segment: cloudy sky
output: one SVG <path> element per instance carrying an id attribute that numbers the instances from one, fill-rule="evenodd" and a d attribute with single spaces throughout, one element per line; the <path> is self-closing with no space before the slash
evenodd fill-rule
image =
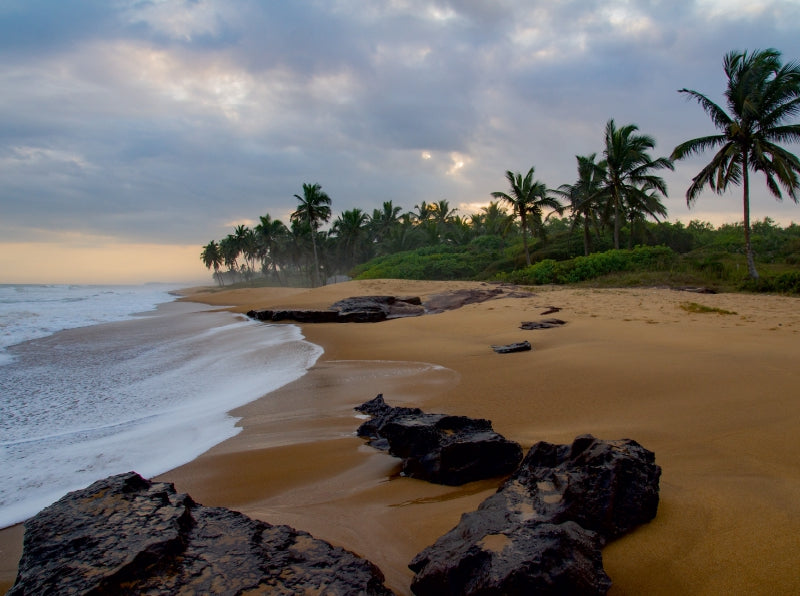
<path id="1" fill-rule="evenodd" d="M 0 282 L 210 281 L 199 259 L 200 247 L 267 213 L 286 222 L 304 182 L 318 182 L 332 198 L 334 215 L 356 206 L 370 212 L 387 199 L 409 211 L 419 202 L 445 199 L 468 215 L 487 203 L 491 191 L 506 190 L 504 170 L 525 171 L 535 165 L 536 177 L 552 187 L 575 180 L 575 155 L 600 151 L 605 122 L 634 123 L 657 140 L 654 156 L 668 155 L 677 143 L 715 131 L 702 110 L 676 92 L 686 86 L 723 101 L 722 55 L 733 49 L 778 48 L 786 61 L 800 59 L 800 4 L 795 0 L 530 0 L 292 0 L 3 0 L 0 4 Z M 716 224 L 741 220 L 740 193 L 702 196 L 690 211 L 683 196 L 691 178 L 707 160 L 683 161 L 668 175 L 670 220 L 702 219 Z M 800 208 L 790 200 L 778 203 L 756 184 L 752 200 L 753 218 L 771 217 L 785 224 L 800 220 Z"/>

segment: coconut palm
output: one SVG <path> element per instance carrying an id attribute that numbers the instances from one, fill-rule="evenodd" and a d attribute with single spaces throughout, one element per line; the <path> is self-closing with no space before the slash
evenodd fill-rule
<path id="1" fill-rule="evenodd" d="M 648 204 L 654 207 L 651 199 L 645 199 L 645 195 L 652 193 L 657 201 L 659 195 L 666 197 L 667 193 L 666 183 L 662 178 L 651 173 L 653 169 L 674 169 L 671 159 L 662 157 L 654 159 L 647 152 L 655 147 L 655 140 L 649 135 L 637 134 L 638 128 L 635 124 L 629 124 L 617 129 L 612 118 L 607 123 L 604 137 L 605 147 L 603 152 L 606 171 L 603 189 L 608 197 L 606 217 L 613 213 L 614 225 L 614 247 L 618 249 L 621 224 L 622 220 L 629 211 L 638 209 L 641 205 Z"/>
<path id="2" fill-rule="evenodd" d="M 543 221 L 543 209 L 548 208 L 560 213 L 563 208 L 560 203 L 548 194 L 548 190 L 544 183 L 533 180 L 534 168 L 533 166 L 523 178 L 522 173 L 514 173 L 510 171 L 506 171 L 505 175 L 510 185 L 508 193 L 500 191 L 490 193 L 493 198 L 502 199 L 510 204 L 515 214 L 520 220 L 525 254 L 527 264 L 531 265 L 527 236 L 531 224 L 535 230 L 541 230 Z"/>
<path id="3" fill-rule="evenodd" d="M 311 184 L 303 183 L 303 197 L 296 194 L 294 196 L 300 202 L 296 210 L 290 217 L 292 221 L 305 222 L 310 227 L 313 252 L 314 268 L 313 282 L 315 286 L 320 286 L 319 273 L 319 260 L 317 250 L 317 236 L 320 225 L 330 220 L 331 214 L 331 198 L 321 190 L 321 186 L 317 183 Z"/>
<path id="4" fill-rule="evenodd" d="M 214 271 L 213 275 L 221 287 L 224 284 L 221 276 L 219 273 L 219 269 L 223 261 L 219 246 L 213 239 L 204 247 L 201 253 L 201 259 L 206 267 L 210 270 L 213 266 Z"/>
<path id="5" fill-rule="evenodd" d="M 591 248 L 590 225 L 597 225 L 598 215 L 604 202 L 606 190 L 604 183 L 606 175 L 606 165 L 604 161 L 596 163 L 596 152 L 586 156 L 576 156 L 578 175 L 578 180 L 572 184 L 562 184 L 554 193 L 568 200 L 572 216 L 570 235 L 579 222 L 582 226 L 583 232 L 584 254 L 588 257 Z"/>
<path id="6" fill-rule="evenodd" d="M 798 202 L 800 185 L 800 159 L 776 143 L 800 141 L 800 124 L 786 124 L 787 120 L 800 114 L 800 62 L 781 63 L 781 53 L 774 49 L 746 52 L 732 51 L 724 57 L 723 66 L 727 81 L 725 95 L 728 112 L 701 93 L 685 88 L 678 91 L 696 100 L 710 117 L 720 134 L 696 138 L 677 145 L 671 156 L 676 160 L 714 148 L 720 148 L 710 162 L 694 178 L 686 193 L 687 204 L 691 205 L 706 186 L 720 195 L 731 185 L 742 185 L 745 249 L 749 277 L 758 279 L 751 242 L 749 194 L 750 190 L 749 171 L 762 172 L 766 179 L 767 188 L 778 200 L 782 200 L 781 186 L 794 202 Z"/>
<path id="7" fill-rule="evenodd" d="M 274 219 L 268 214 L 259 217 L 260 223 L 256 225 L 254 231 L 256 235 L 259 249 L 258 255 L 262 262 L 262 270 L 265 274 L 270 267 L 276 279 L 280 279 L 278 272 L 278 264 L 280 248 L 285 241 L 288 234 L 287 228 L 280 220 Z"/>
<path id="8" fill-rule="evenodd" d="M 353 266 L 367 257 L 368 243 L 367 226 L 369 222 L 369 216 L 358 208 L 343 212 L 332 225 L 332 232 L 335 237 L 335 243 L 341 256 L 344 271 L 349 271 Z"/>
<path id="9" fill-rule="evenodd" d="M 372 239 L 378 246 L 379 251 L 382 244 L 388 240 L 400 224 L 399 218 L 402 208 L 394 206 L 392 200 L 383 202 L 382 210 L 374 209 L 369 222 L 369 228 Z"/>

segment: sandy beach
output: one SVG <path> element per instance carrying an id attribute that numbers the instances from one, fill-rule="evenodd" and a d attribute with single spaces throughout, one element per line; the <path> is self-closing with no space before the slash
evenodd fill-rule
<path id="1" fill-rule="evenodd" d="M 655 520 L 603 549 L 604 565 L 613 582 L 610 594 L 787 594 L 800 592 L 800 431 L 800 301 L 795 298 L 733 294 L 706 295 L 662 289 L 588 289 L 537 287 L 529 297 L 497 299 L 440 314 L 368 324 L 322 324 L 301 326 L 306 339 L 323 347 L 326 353 L 305 377 L 259 400 L 233 411 L 244 431 L 190 463 L 160 476 L 205 505 L 223 505 L 272 523 L 285 523 L 363 555 L 382 568 L 391 590 L 408 595 L 411 576 L 406 563 L 496 489 L 497 479 L 448 488 L 398 476 L 398 460 L 365 446 L 353 433 L 360 422 L 351 408 L 382 392 L 388 403 L 491 419 L 497 431 L 527 448 L 537 441 L 569 442 L 584 432 L 606 439 L 633 438 L 652 451 L 662 469 L 660 510 Z M 190 299 L 244 312 L 254 307 L 325 307 L 346 296 L 385 294 L 427 296 L 460 287 L 482 287 L 476 283 L 379 280 L 352 282 L 314 289 L 195 290 Z M 0 589 L 10 587 L 21 545 L 20 526 L 0 531 Z M 559 307 L 563 328 L 521 331 L 520 322 L 534 320 L 549 306 Z M 496 355 L 489 346 L 524 340 L 532 342 L 533 352 Z M 733 313 L 687 313 L 680 304 L 694 302 Z"/>

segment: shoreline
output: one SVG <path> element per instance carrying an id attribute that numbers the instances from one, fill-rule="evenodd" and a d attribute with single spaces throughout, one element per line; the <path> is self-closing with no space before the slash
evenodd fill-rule
<path id="1" fill-rule="evenodd" d="M 362 555 L 381 567 L 391 589 L 407 595 L 411 574 L 406 565 L 416 553 L 454 526 L 462 512 L 470 511 L 497 488 L 497 480 L 456 487 L 443 487 L 396 476 L 397 460 L 363 445 L 353 434 L 359 422 L 350 409 L 382 392 L 390 405 L 416 405 L 428 411 L 490 418 L 498 432 L 528 448 L 538 440 L 565 443 L 586 432 L 605 439 L 632 438 L 654 451 L 663 471 L 659 512 L 655 520 L 603 549 L 605 568 L 614 583 L 609 594 L 789 593 L 800 589 L 795 557 L 800 531 L 800 444 L 795 421 L 800 413 L 796 390 L 799 383 L 800 303 L 794 298 L 734 294 L 700 295 L 657 289 L 604 290 L 537 287 L 531 297 L 494 300 L 439 314 L 372 324 L 299 324 L 304 337 L 325 350 L 315 366 L 295 382 L 232 412 L 244 430 L 187 464 L 159 476 L 205 505 L 223 505 L 271 523 L 286 523 Z M 267 288 L 192 293 L 188 299 L 240 312 L 272 306 L 322 308 L 341 298 L 359 295 L 428 295 L 452 288 L 479 287 L 479 283 L 378 280 L 346 283 L 312 290 Z M 517 327 L 552 305 L 562 307 L 563 328 L 523 332 Z M 535 346 L 532 352 L 497 356 L 488 346 L 527 339 Z M 733 311 L 736 315 L 690 314 L 679 307 L 689 301 Z M 0 553 L 14 539 L 14 527 L 0 531 Z M 420 372 L 418 362 L 439 366 Z"/>

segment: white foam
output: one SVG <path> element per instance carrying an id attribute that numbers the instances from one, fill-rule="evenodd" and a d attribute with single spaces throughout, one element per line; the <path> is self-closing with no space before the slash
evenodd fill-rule
<path id="1" fill-rule="evenodd" d="M 238 433 L 235 419 L 225 413 L 301 377 L 322 353 L 322 349 L 305 341 L 297 326 L 267 326 L 227 313 L 180 313 L 172 315 L 158 315 L 109 327 L 98 327 L 85 341 L 57 336 L 24 345 L 17 362 L 3 369 L 0 385 L 0 528 L 23 520 L 62 495 L 111 474 L 135 470 L 145 476 L 157 475 L 191 460 L 214 445 Z"/>

